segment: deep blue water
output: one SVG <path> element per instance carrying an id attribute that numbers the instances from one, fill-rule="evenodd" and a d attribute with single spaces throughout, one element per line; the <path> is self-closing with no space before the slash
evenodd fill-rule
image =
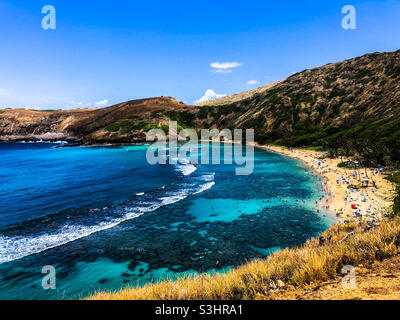
<path id="1" fill-rule="evenodd" d="M 333 221 L 326 214 L 317 212 L 315 201 L 323 196 L 321 182 L 298 162 L 279 155 L 256 149 L 254 174 L 247 176 L 235 176 L 235 165 L 148 165 L 145 155 L 148 146 L 130 146 L 55 148 L 56 144 L 40 143 L 0 144 L 0 299 L 55 299 L 84 297 L 97 289 L 114 290 L 129 285 L 143 284 L 181 275 L 208 272 L 223 272 L 252 259 L 266 257 L 273 251 L 300 244 L 324 230 Z M 41 268 L 49 264 L 56 268 L 57 290 L 43 290 Z"/>

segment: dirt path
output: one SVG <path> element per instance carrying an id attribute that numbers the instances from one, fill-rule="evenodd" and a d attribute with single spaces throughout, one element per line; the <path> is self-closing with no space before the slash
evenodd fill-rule
<path id="1" fill-rule="evenodd" d="M 400 299 L 400 255 L 386 260 L 380 263 L 378 262 L 369 267 L 361 266 L 356 267 L 356 289 L 344 289 L 342 285 L 342 277 L 339 277 L 335 280 L 322 283 L 316 283 L 295 289 L 279 290 L 264 299 L 273 300 L 387 300 Z"/>

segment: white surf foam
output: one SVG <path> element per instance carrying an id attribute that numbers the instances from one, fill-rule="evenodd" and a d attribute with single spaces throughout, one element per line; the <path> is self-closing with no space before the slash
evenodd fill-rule
<path id="1" fill-rule="evenodd" d="M 165 196 L 152 203 L 143 204 L 143 206 L 137 207 L 127 207 L 121 208 L 124 214 L 119 218 L 102 222 L 97 225 L 92 226 L 74 225 L 68 225 L 54 232 L 37 236 L 33 236 L 24 238 L 18 237 L 14 237 L 0 236 L 0 264 L 18 259 L 69 243 L 70 242 L 86 237 L 92 234 L 112 228 L 123 222 L 136 218 L 146 213 L 154 211 L 164 206 L 179 202 L 191 195 L 196 195 L 209 189 L 216 183 L 210 182 L 199 186 L 195 189 L 189 188 Z"/>
<path id="2" fill-rule="evenodd" d="M 186 165 L 182 165 L 177 168 L 177 170 L 181 172 L 184 176 L 188 176 L 195 172 L 197 169 L 194 165 L 190 164 Z"/>
<path id="3" fill-rule="evenodd" d="M 211 188 L 212 188 L 215 184 L 214 180 L 213 182 L 208 183 L 201 186 L 200 190 L 192 194 L 195 195 L 199 194 Z"/>
<path id="4" fill-rule="evenodd" d="M 101 223 L 95 226 L 81 226 L 83 225 L 66 226 L 54 233 L 46 234 L 35 237 L 35 236 L 24 238 L 17 237 L 13 238 L 2 236 L 0 236 L 0 264 L 18 259 L 50 249 L 88 236 L 94 233 L 112 228 L 126 220 L 135 218 L 145 213 L 134 213 L 132 212 L 123 218 Z"/>
<path id="5" fill-rule="evenodd" d="M 50 144 L 68 144 L 68 142 L 66 141 L 61 140 L 55 141 L 46 141 L 41 139 L 39 140 L 34 140 L 28 141 L 22 140 L 24 141 L 19 141 L 16 143 L 25 144 L 39 144 L 43 143 Z"/>

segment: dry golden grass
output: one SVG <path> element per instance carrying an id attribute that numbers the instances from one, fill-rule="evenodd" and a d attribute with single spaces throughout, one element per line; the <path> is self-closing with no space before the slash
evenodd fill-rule
<path id="1" fill-rule="evenodd" d="M 288 249 L 275 253 L 266 259 L 252 262 L 233 270 L 226 274 L 205 275 L 182 278 L 176 281 L 167 281 L 155 284 L 151 284 L 136 288 L 129 288 L 113 293 L 100 292 L 88 299 L 94 300 L 101 299 L 124 300 L 218 300 L 241 299 L 255 299 L 265 297 L 277 287 L 282 286 L 299 286 L 315 281 L 324 281 L 336 277 L 344 265 L 353 265 L 366 264 L 385 259 L 399 253 L 400 239 L 400 218 L 380 222 L 381 226 L 362 234 L 359 223 L 343 224 L 335 224 L 322 235 L 326 238 L 333 236 L 330 243 L 320 247 L 318 239 L 311 239 L 299 248 Z M 347 233 L 356 231 L 355 235 L 340 243 Z"/>

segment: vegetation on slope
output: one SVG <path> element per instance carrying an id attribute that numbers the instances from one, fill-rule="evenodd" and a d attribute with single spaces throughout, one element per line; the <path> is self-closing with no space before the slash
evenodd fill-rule
<path id="1" fill-rule="evenodd" d="M 372 54 L 296 74 L 268 90 L 237 101 L 219 106 L 212 105 L 200 107 L 196 112 L 191 112 L 190 124 L 197 127 L 236 128 L 251 128 L 256 130 L 256 141 L 260 143 L 274 142 L 289 146 L 316 147 L 327 149 L 332 156 L 345 156 L 359 162 L 361 166 L 372 167 L 383 165 L 392 172 L 396 172 L 400 163 L 400 97 L 393 93 L 400 91 L 400 51 L 392 53 Z M 395 217 L 400 215 L 400 183 L 397 172 L 388 178 L 397 185 L 398 196 L 395 200 L 391 220 L 382 222 L 381 226 L 363 234 L 358 223 L 338 224 L 322 234 L 326 240 L 332 237 L 329 244 L 320 247 L 318 240 L 312 239 L 299 248 L 285 250 L 274 254 L 264 261 L 251 262 L 226 274 L 206 275 L 148 285 L 141 288 L 126 289 L 113 294 L 101 293 L 95 295 L 93 299 L 253 299 L 267 297 L 271 291 L 280 286 L 298 286 L 316 281 L 323 281 L 337 277 L 344 265 L 369 264 L 398 254 L 400 243 L 400 219 Z M 339 242 L 352 230 L 357 233 L 345 241 Z"/>
<path id="2" fill-rule="evenodd" d="M 400 116 L 397 115 L 386 119 L 369 119 L 350 127 L 326 127 L 322 128 L 314 127 L 307 127 L 304 123 L 300 122 L 294 126 L 294 130 L 292 135 L 282 139 L 282 143 L 289 146 L 307 145 L 320 146 L 327 148 L 343 148 L 350 143 L 357 144 L 363 143 L 375 148 L 375 152 L 383 165 L 384 157 L 389 156 L 393 159 L 400 160 Z"/>
<path id="3" fill-rule="evenodd" d="M 396 192 L 397 194 L 394 200 L 393 207 L 393 216 L 400 216 L 400 170 L 395 173 L 391 175 L 388 176 L 387 179 L 396 185 Z"/>
<path id="4" fill-rule="evenodd" d="M 396 188 L 397 195 L 394 200 L 393 211 L 393 215 L 396 216 L 400 216 L 400 183 Z"/>
<path id="5" fill-rule="evenodd" d="M 342 266 L 349 265 L 369 264 L 396 255 L 400 253 L 400 217 L 382 222 L 380 226 L 363 233 L 359 223 L 339 224 L 333 226 L 323 234 L 325 239 L 331 238 L 330 242 L 321 246 L 317 239 L 311 239 L 301 247 L 285 250 L 275 253 L 263 261 L 255 261 L 233 270 L 226 274 L 205 275 L 182 278 L 176 281 L 168 281 L 137 288 L 129 288 L 113 293 L 100 292 L 89 299 L 119 299 L 152 300 L 167 299 L 172 300 L 195 299 L 205 300 L 224 299 L 254 299 L 266 297 L 278 287 L 299 286 L 318 281 L 325 281 L 336 277 L 341 274 Z M 346 235 L 354 231 L 354 235 L 341 242 Z"/>
<path id="6" fill-rule="evenodd" d="M 243 100 L 256 94 L 261 93 L 267 90 L 272 88 L 283 81 L 284 80 L 281 80 L 255 89 L 253 89 L 249 91 L 239 93 L 224 97 L 219 98 L 209 101 L 204 102 L 197 105 L 198 106 L 219 106 L 226 105 Z"/>
<path id="7" fill-rule="evenodd" d="M 393 159 L 400 159 L 399 149 L 400 133 L 400 96 L 396 94 L 400 89 L 400 51 L 388 53 L 376 53 L 305 71 L 295 74 L 271 88 L 238 101 L 220 107 L 212 106 L 201 107 L 197 114 L 198 120 L 207 118 L 211 125 L 218 128 L 228 127 L 255 129 L 257 142 L 263 144 L 272 142 L 294 147 L 328 145 L 332 147 L 340 144 L 349 137 L 364 139 L 370 137 L 379 140 L 380 145 L 390 149 Z"/>
<path id="8" fill-rule="evenodd" d="M 146 132 L 159 127 L 155 124 L 150 124 L 149 122 L 145 121 L 135 122 L 130 119 L 122 119 L 113 123 L 106 127 L 106 130 L 110 132 L 119 132 L 122 134 L 126 134 L 132 131 L 133 130 L 142 130 Z"/>
<path id="9" fill-rule="evenodd" d="M 196 129 L 209 128 L 222 128 L 255 129 L 256 139 L 261 144 L 273 142 L 295 147 L 333 145 L 350 136 L 362 139 L 372 132 L 384 147 L 391 146 L 392 158 L 399 159 L 398 143 L 399 139 L 400 95 L 396 94 L 400 89 L 400 51 L 387 53 L 375 53 L 309 70 L 305 70 L 277 83 L 249 92 L 228 97 L 199 106 L 187 106 L 171 98 L 162 97 L 130 101 L 106 108 L 91 110 L 46 112 L 48 115 L 15 111 L 0 115 L 0 136 L 32 136 L 49 132 L 63 132 L 67 138 L 74 137 L 87 143 L 103 141 L 114 142 L 121 140 L 125 142 L 138 142 L 145 136 L 134 132 L 143 132 L 142 126 L 136 127 L 141 120 L 153 124 L 170 119 L 177 121 L 182 128 L 191 127 Z M 134 116 L 138 117 L 137 121 L 125 121 Z M 25 119 L 30 119 L 28 124 Z"/>
<path id="10" fill-rule="evenodd" d="M 162 109 L 167 112 L 172 111 L 179 113 L 184 112 L 187 106 L 172 98 L 166 97 L 160 97 L 156 98 L 152 98 L 129 101 L 104 108 L 75 110 L 53 111 L 42 112 L 19 109 L 10 109 L 4 113 L 0 113 L 0 139 L 5 141 L 24 140 L 46 139 L 46 135 L 53 136 L 56 134 L 58 140 L 62 139 L 73 142 L 78 142 L 87 144 L 106 143 L 121 143 L 144 142 L 146 139 L 144 132 L 163 124 L 158 119 L 152 116 L 153 111 Z"/>

